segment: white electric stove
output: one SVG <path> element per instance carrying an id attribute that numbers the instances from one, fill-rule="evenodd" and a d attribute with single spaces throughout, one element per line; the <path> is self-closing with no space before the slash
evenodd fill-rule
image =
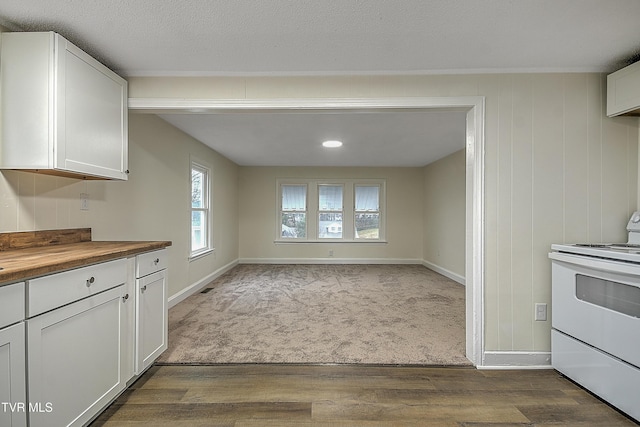
<path id="1" fill-rule="evenodd" d="M 598 244 L 553 244 L 549 257 L 552 261 L 552 364 L 555 369 L 599 396 L 635 419 L 640 421 L 640 212 L 634 212 L 627 225 L 629 234 L 628 243 Z"/>

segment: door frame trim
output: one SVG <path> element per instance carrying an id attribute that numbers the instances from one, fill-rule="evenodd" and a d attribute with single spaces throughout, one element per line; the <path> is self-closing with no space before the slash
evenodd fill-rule
<path id="1" fill-rule="evenodd" d="M 226 112 L 320 111 L 366 111 L 439 110 L 466 111 L 466 193 L 465 270 L 466 292 L 466 356 L 476 367 L 484 366 L 484 268 L 485 258 L 484 241 L 485 237 L 484 202 L 484 163 L 485 141 L 484 135 L 485 113 L 485 98 L 481 96 L 467 96 L 465 97 L 411 97 L 363 98 L 237 99 L 228 100 L 204 99 L 146 98 L 129 98 L 129 108 L 133 113 L 168 114 L 172 113 L 189 114 L 210 114 Z"/>

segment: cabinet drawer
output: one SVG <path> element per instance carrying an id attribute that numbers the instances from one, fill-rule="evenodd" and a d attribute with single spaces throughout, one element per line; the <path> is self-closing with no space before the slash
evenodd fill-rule
<path id="1" fill-rule="evenodd" d="M 167 250 L 165 249 L 155 251 L 142 254 L 136 257 L 136 277 L 139 278 L 167 268 L 168 261 Z"/>
<path id="2" fill-rule="evenodd" d="M 116 260 L 38 278 L 28 282 L 28 317 L 32 317 L 61 306 L 96 294 L 126 282 L 127 277 L 126 262 L 125 258 Z"/>
<path id="3" fill-rule="evenodd" d="M 21 321 L 25 319 L 25 286 L 24 282 L 18 283 L 0 287 L 0 329 L 8 325 Z"/>

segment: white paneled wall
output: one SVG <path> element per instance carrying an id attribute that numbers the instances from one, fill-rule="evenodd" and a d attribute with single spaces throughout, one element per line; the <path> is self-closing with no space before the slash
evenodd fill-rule
<path id="1" fill-rule="evenodd" d="M 630 214 L 637 207 L 638 157 L 638 120 L 633 118 L 607 119 L 604 114 L 604 76 L 592 74 L 546 74 L 536 75 L 487 76 L 481 79 L 479 90 L 486 97 L 486 215 L 487 223 L 486 244 L 485 333 L 487 350 L 508 351 L 550 351 L 550 321 L 538 322 L 533 320 L 534 304 L 539 302 L 551 304 L 549 245 L 555 243 L 626 241 L 625 225 Z"/>
<path id="2" fill-rule="evenodd" d="M 0 171 L 0 232 L 26 231 L 65 228 L 83 228 L 89 226 L 88 212 L 80 210 L 80 194 L 87 192 L 87 182 L 71 178 L 57 177 L 17 171 Z"/>

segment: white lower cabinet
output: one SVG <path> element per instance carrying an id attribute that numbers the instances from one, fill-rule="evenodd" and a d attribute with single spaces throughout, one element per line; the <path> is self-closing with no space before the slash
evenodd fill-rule
<path id="1" fill-rule="evenodd" d="M 166 278 L 167 250 L 158 250 L 129 258 L 109 261 L 37 278 L 24 282 L 0 286 L 0 427 L 23 427 L 82 426 L 88 424 L 103 410 L 140 374 L 146 370 L 167 347 L 168 321 L 167 286 Z"/>
<path id="2" fill-rule="evenodd" d="M 25 283 L 21 282 L 0 287 L 0 426 L 15 427 L 22 427 L 27 425 L 27 417 L 25 363 Z"/>
<path id="3" fill-rule="evenodd" d="M 145 371 L 167 347 L 168 339 L 168 316 L 166 270 L 167 257 L 166 250 L 160 250 L 136 256 L 136 344 L 135 373 L 138 375 Z"/>
<path id="4" fill-rule="evenodd" d="M 122 367 L 124 354 L 121 350 L 126 333 L 123 321 L 126 302 L 123 297 L 124 284 L 117 287 L 27 320 L 28 344 L 28 387 L 31 427 L 82 425 L 89 421 L 126 387 L 127 378 L 123 377 Z"/>
<path id="5" fill-rule="evenodd" d="M 132 302 L 127 296 L 127 260 L 119 259 L 37 278 L 27 282 L 27 390 L 29 427 L 78 426 L 85 425 L 125 389 L 130 373 L 127 361 L 127 339 L 130 335 L 127 325 L 127 313 Z"/>
<path id="6" fill-rule="evenodd" d="M 0 329 L 0 406 L 0 426 L 13 427 L 22 427 L 27 425 L 27 418 L 25 372 L 25 326 L 24 322 L 20 322 L 14 325 Z"/>

